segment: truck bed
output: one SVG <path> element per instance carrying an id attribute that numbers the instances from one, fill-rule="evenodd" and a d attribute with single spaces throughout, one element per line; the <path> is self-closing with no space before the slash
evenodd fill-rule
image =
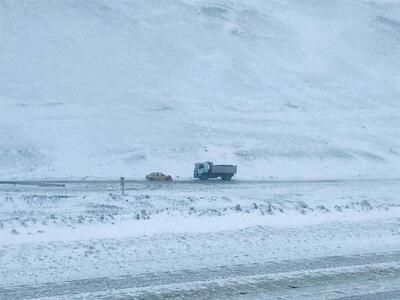
<path id="1" fill-rule="evenodd" d="M 213 165 L 211 169 L 212 174 L 213 173 L 224 174 L 235 174 L 236 172 L 237 167 L 233 165 Z"/>

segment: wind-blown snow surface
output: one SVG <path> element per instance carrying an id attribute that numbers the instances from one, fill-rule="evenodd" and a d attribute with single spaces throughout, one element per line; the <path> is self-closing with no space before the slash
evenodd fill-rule
<path id="1" fill-rule="evenodd" d="M 400 283 L 400 185 L 398 180 L 367 180 L 311 182 L 266 182 L 237 180 L 233 182 L 131 183 L 127 185 L 126 195 L 122 196 L 117 185 L 101 183 L 70 183 L 63 187 L 45 187 L 0 185 L 0 254 L 0 299 L 111 299 L 244 299 L 235 295 L 247 294 L 248 299 L 259 299 L 253 295 L 261 292 L 261 299 L 274 299 L 292 291 L 295 295 L 284 299 L 335 299 L 360 293 L 369 294 L 368 299 L 398 299 Z M 397 296 L 386 298 L 370 295 L 377 292 L 391 293 L 394 289 Z M 327 297 L 331 290 L 337 296 Z M 314 296 L 309 292 L 318 293 L 322 296 Z"/>
<path id="2" fill-rule="evenodd" d="M 263 177 L 398 176 L 400 167 L 400 3 L 396 1 L 220 1 L 169 0 L 165 1 L 21 1 L 1 0 L 0 9 L 0 176 L 4 177 L 141 176 L 147 171 L 159 170 L 185 177 L 191 176 L 192 162 L 209 159 L 216 162 L 237 163 L 241 177 Z"/>
<path id="3" fill-rule="evenodd" d="M 9 288 L 21 285 L 30 285 L 90 278 L 111 277 L 152 272 L 162 272 L 242 264 L 252 267 L 254 263 L 273 262 L 340 255 L 354 255 L 384 253 L 397 253 L 395 261 L 400 260 L 400 220 L 399 181 L 362 181 L 266 184 L 241 182 L 223 183 L 168 183 L 162 184 L 150 183 L 130 184 L 125 196 L 119 195 L 118 186 L 109 186 L 108 192 L 99 190 L 103 185 L 78 184 L 50 188 L 0 186 L 4 198 L 0 203 L 0 283 L 0 288 Z M 397 289 L 400 283 L 397 275 Z M 15 295 L 9 299 L 19 299 Z"/>

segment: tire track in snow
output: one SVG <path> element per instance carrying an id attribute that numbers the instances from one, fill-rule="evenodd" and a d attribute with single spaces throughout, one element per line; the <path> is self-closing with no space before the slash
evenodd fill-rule
<path id="1" fill-rule="evenodd" d="M 20 299 L 44 297 L 70 296 L 77 295 L 84 293 L 90 293 L 105 292 L 110 290 L 137 289 L 149 289 L 165 285 L 183 285 L 191 283 L 224 280 L 228 280 L 252 276 L 265 276 L 279 273 L 292 272 L 300 272 L 306 274 L 312 271 L 316 271 L 349 267 L 371 267 L 371 274 L 386 275 L 390 277 L 400 278 L 400 268 L 390 268 L 386 271 L 375 270 L 373 265 L 387 263 L 395 263 L 400 262 L 400 252 L 394 252 L 390 253 L 373 254 L 365 255 L 339 256 L 324 257 L 311 259 L 290 260 L 278 262 L 272 262 L 261 264 L 235 265 L 208 268 L 185 270 L 174 272 L 146 273 L 147 274 L 121 276 L 112 278 L 106 277 L 49 283 L 32 286 L 21 286 L 0 289 L 0 299 Z M 248 287 L 244 284 L 243 289 L 251 288 L 252 284 Z M 211 288 L 219 290 L 213 283 Z M 170 296 L 164 295 L 168 298 L 174 296 L 173 292 Z M 147 293 L 142 295 L 151 296 Z M 263 285 L 264 280 L 259 283 Z M 188 293 L 188 298 L 192 292 Z"/>

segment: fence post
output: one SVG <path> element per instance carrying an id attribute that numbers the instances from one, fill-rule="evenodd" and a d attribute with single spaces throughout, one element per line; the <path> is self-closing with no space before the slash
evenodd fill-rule
<path id="1" fill-rule="evenodd" d="M 121 191 L 123 196 L 125 195 L 125 177 L 121 177 L 120 180 L 121 187 Z"/>

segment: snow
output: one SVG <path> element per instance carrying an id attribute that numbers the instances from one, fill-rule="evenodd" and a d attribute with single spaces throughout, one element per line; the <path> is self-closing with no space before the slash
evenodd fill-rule
<path id="1" fill-rule="evenodd" d="M 238 165 L 240 178 L 396 177 L 400 168 L 399 110 L 400 82 L 400 45 L 399 40 L 400 6 L 397 1 L 328 1 L 317 3 L 306 1 L 150 1 L 113 1 L 99 0 L 87 2 L 63 1 L 9 1 L 2 1 L 0 9 L 1 48 L 0 97 L 0 177 L 5 178 L 70 177 L 141 177 L 150 171 L 160 171 L 182 177 L 191 177 L 193 162 L 207 160 Z"/>
<path id="2" fill-rule="evenodd" d="M 397 253 L 399 249 L 400 186 L 397 180 L 383 181 L 362 181 L 261 184 L 257 182 L 218 184 L 207 183 L 159 184 L 137 183 L 127 186 L 127 196 L 117 194 L 118 186 L 108 192 L 98 192 L 87 184 L 87 192 L 72 185 L 63 188 L 3 187 L 0 208 L 0 245 L 2 270 L 0 276 L 5 287 L 70 281 L 103 277 L 111 278 L 128 275 L 136 276 L 150 272 L 174 272 L 202 267 L 213 268 L 217 266 L 248 265 L 297 259 L 313 259 L 319 257 L 359 255 L 382 253 Z"/>
<path id="3" fill-rule="evenodd" d="M 310 299 L 364 296 L 386 299 L 400 296 L 400 226 L 400 2 L 393 0 L 272 1 L 184 0 L 128 0 L 56 1 L 2 0 L 0 6 L 0 179 L 66 179 L 66 186 L 0 185 L 0 299 L 44 298 L 179 298 L 181 293 L 189 298 L 252 299 L 282 296 L 287 298 Z M 238 173 L 232 182 L 200 182 L 191 180 L 194 162 L 207 160 L 218 164 L 238 164 Z M 116 178 L 139 179 L 154 171 L 172 174 L 174 181 L 167 183 L 151 183 L 139 180 L 127 181 L 126 195 L 122 195 Z"/>
<path id="4" fill-rule="evenodd" d="M 61 194 L 50 191 L 44 193 L 20 192 L 3 192 L 3 202 L 0 206 L 3 233 L 0 244 L 9 244 L 29 242 L 64 241 L 74 241 L 83 239 L 112 238 L 126 238 L 147 235 L 175 233 L 201 233 L 238 230 L 258 226 L 278 229 L 283 228 L 314 226 L 327 222 L 366 222 L 370 220 L 389 219 L 396 218 L 400 211 L 399 199 L 396 195 L 400 194 L 398 181 L 359 182 L 298 184 L 289 183 L 281 184 L 237 183 L 233 185 L 204 185 L 200 183 L 171 186 L 167 184 L 163 186 L 138 184 L 128 187 L 128 194 L 124 196 L 117 194 L 115 190 L 110 192 L 71 192 L 67 190 Z"/>

